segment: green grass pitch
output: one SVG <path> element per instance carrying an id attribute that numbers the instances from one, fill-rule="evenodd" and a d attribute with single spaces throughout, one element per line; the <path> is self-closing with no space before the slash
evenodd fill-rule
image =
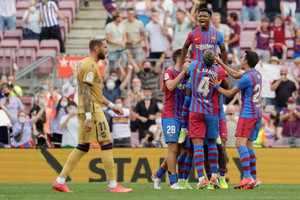
<path id="1" fill-rule="evenodd" d="M 148 199 L 152 200 L 156 199 L 161 200 L 173 199 L 191 200 L 195 199 L 200 200 L 200 199 L 207 200 L 256 200 L 260 199 L 269 200 L 296 200 L 300 199 L 300 184 L 264 184 L 260 187 L 253 190 L 232 190 L 233 184 L 229 184 L 230 188 L 226 190 L 170 190 L 168 184 L 164 183 L 162 184 L 163 190 L 156 190 L 152 189 L 153 183 L 124 183 L 123 186 L 132 187 L 134 191 L 131 193 L 122 194 L 118 193 L 107 193 L 106 183 L 68 183 L 69 189 L 74 191 L 74 194 L 66 193 L 61 193 L 51 189 L 51 183 L 0 183 L 0 200 L 78 200 L 87 200 L 91 199 L 96 200 L 106 200 L 104 199 L 113 200 L 117 199 L 128 200 L 141 200 Z M 194 187 L 196 183 L 190 184 Z"/>

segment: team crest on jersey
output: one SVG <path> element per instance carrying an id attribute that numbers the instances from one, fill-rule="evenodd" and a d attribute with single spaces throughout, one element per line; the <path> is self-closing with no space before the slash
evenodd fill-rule
<path id="1" fill-rule="evenodd" d="M 214 37 L 211 37 L 211 41 L 214 42 L 216 42 L 216 37 L 212 36 Z"/>
<path id="2" fill-rule="evenodd" d="M 94 78 L 94 73 L 92 72 L 90 72 L 87 74 L 86 81 L 88 81 L 92 82 Z"/>
<path id="3" fill-rule="evenodd" d="M 106 136 L 106 132 L 102 132 L 101 135 L 104 139 Z"/>
<path id="4" fill-rule="evenodd" d="M 165 73 L 164 78 L 164 80 L 168 80 L 170 78 L 168 73 Z"/>

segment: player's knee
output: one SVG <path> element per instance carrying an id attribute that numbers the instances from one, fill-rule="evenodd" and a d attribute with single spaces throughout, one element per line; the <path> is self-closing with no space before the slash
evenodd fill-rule
<path id="1" fill-rule="evenodd" d="M 83 144 L 77 144 L 79 145 L 75 148 L 79 150 L 87 153 L 89 151 L 90 147 L 90 143 L 87 143 Z"/>

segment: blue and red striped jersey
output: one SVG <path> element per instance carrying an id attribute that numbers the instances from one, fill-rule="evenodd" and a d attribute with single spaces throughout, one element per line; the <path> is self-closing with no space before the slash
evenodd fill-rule
<path id="1" fill-rule="evenodd" d="M 242 108 L 241 115 L 239 116 L 246 118 L 261 118 L 262 116 L 262 111 L 260 103 L 261 101 L 262 76 L 261 76 L 260 72 L 255 69 L 251 69 L 245 73 L 237 84 L 236 87 L 241 90 L 242 99 Z"/>
<path id="2" fill-rule="evenodd" d="M 182 107 L 184 102 L 185 94 L 185 89 L 186 81 L 184 78 L 177 86 L 173 91 L 168 90 L 167 86 L 166 88 L 166 83 L 168 80 L 172 80 L 176 78 L 180 73 L 180 72 L 174 69 L 167 69 L 164 74 L 163 77 L 163 90 L 165 94 L 165 98 L 164 107 L 162 111 L 162 117 L 165 118 L 172 118 L 181 119 L 182 113 Z"/>
<path id="3" fill-rule="evenodd" d="M 224 45 L 224 38 L 222 33 L 216 29 L 212 27 L 210 27 L 209 31 L 205 32 L 202 31 L 200 27 L 198 27 L 189 33 L 185 43 L 189 45 L 192 44 L 193 52 L 192 59 L 195 60 L 202 61 L 203 59 L 204 52 L 207 50 L 211 50 L 215 52 L 216 54 L 217 50 L 217 46 L 221 46 Z"/>
<path id="4" fill-rule="evenodd" d="M 219 94 L 219 117 L 221 121 L 225 121 L 226 123 L 227 119 L 226 121 L 226 116 L 223 106 L 223 95 L 221 94 Z M 225 71 L 225 76 L 222 77 L 222 81 L 226 81 L 227 80 L 226 73 Z M 223 70 L 223 68 L 219 66 L 217 66 L 218 70 Z"/>
<path id="5" fill-rule="evenodd" d="M 254 7 L 258 5 L 258 0 L 243 0 L 243 5 L 249 7 Z"/>
<path id="6" fill-rule="evenodd" d="M 219 99 L 217 90 L 208 82 L 212 76 L 216 77 L 219 81 L 225 78 L 226 80 L 226 75 L 225 71 L 221 68 L 219 68 L 215 65 L 208 67 L 202 62 L 197 61 L 193 61 L 190 66 L 188 72 L 190 74 L 191 82 L 191 90 L 192 94 L 191 103 L 188 111 L 209 115 L 219 115 Z"/>

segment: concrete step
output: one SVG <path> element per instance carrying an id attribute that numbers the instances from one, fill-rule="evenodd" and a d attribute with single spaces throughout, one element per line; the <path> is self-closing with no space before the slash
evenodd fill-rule
<path id="1" fill-rule="evenodd" d="M 106 20 L 107 16 L 106 12 L 102 10 L 103 11 L 95 10 L 91 10 L 93 11 L 87 10 L 80 10 L 76 16 L 76 20 Z"/>
<path id="2" fill-rule="evenodd" d="M 88 39 L 89 38 L 101 36 L 104 37 L 105 33 L 104 31 L 99 29 L 97 30 L 92 30 L 88 29 L 82 30 L 78 30 L 72 29 L 70 33 L 68 34 L 67 38 L 84 38 Z"/>
<path id="3" fill-rule="evenodd" d="M 88 48 L 82 49 L 77 49 L 67 48 L 66 50 L 66 54 L 67 53 L 71 55 L 77 55 L 86 56 L 90 53 L 89 52 Z"/>
<path id="4" fill-rule="evenodd" d="M 85 44 L 85 47 L 89 47 L 88 46 L 90 39 L 76 39 L 68 38 L 65 44 L 69 46 L 73 45 L 77 44 L 75 45 L 80 45 L 84 46 Z"/>
<path id="5" fill-rule="evenodd" d="M 104 6 L 103 5 L 102 1 L 98 1 L 100 0 L 96 1 L 90 1 L 89 3 L 89 7 L 85 7 L 82 2 L 82 5 L 81 3 L 80 10 L 105 10 Z"/>
<path id="6" fill-rule="evenodd" d="M 95 21 L 87 20 L 77 20 L 73 23 L 72 28 L 75 27 L 93 27 L 104 28 L 106 22 L 106 18 L 105 20 L 99 20 Z"/>

